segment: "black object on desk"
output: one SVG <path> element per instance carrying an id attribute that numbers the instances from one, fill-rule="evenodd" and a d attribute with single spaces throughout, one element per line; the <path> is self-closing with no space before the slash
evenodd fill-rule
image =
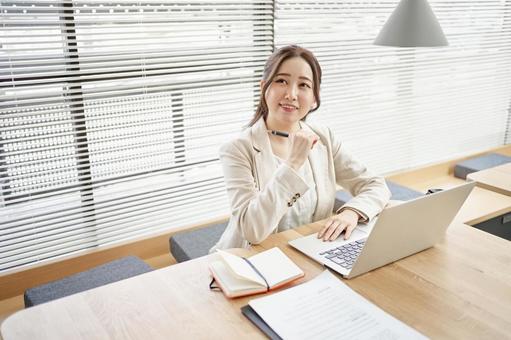
<path id="1" fill-rule="evenodd" d="M 505 239 L 511 241 L 511 213 L 506 213 L 506 214 L 498 216 L 488 220 L 481 222 L 472 226 L 476 228 L 494 235 Z"/>
<path id="2" fill-rule="evenodd" d="M 255 311 L 250 305 L 246 305 L 246 306 L 241 307 L 241 311 L 244 316 L 248 318 L 251 322 L 263 332 L 269 339 L 274 340 L 282 340 L 282 338 L 276 333 L 269 326 Z"/>

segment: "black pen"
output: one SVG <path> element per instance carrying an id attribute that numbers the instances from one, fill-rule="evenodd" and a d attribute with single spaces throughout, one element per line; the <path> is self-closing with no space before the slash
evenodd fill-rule
<path id="1" fill-rule="evenodd" d="M 285 132 L 283 132 L 275 130 L 268 130 L 268 132 L 274 135 L 280 136 L 283 137 L 289 137 L 289 133 Z"/>

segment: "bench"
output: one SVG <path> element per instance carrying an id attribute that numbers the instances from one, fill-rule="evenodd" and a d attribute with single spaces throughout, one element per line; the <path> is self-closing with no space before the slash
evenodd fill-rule
<path id="1" fill-rule="evenodd" d="M 456 164 L 454 170 L 454 176 L 461 179 L 466 179 L 467 175 L 471 173 L 479 171 L 497 166 L 511 162 L 511 157 L 495 153 L 492 153 L 481 156 L 462 161 Z"/>
<path id="2" fill-rule="evenodd" d="M 59 280 L 28 289 L 24 294 L 24 299 L 25 307 L 30 307 L 87 290 L 125 279 L 131 277 L 152 271 L 153 269 L 138 257 L 132 256 L 128 256 L 122 258 L 64 278 Z"/>
<path id="3" fill-rule="evenodd" d="M 389 189 L 391 193 L 391 199 L 394 200 L 407 201 L 419 197 L 423 195 L 423 193 L 417 191 L 388 180 L 386 182 Z M 336 194 L 335 202 L 334 207 L 334 211 L 336 211 L 343 205 L 352 198 L 351 194 L 344 190 L 339 190 Z"/>
<path id="4" fill-rule="evenodd" d="M 170 250 L 172 255 L 178 263 L 203 256 L 207 255 L 212 247 L 217 243 L 227 226 L 228 221 L 207 226 L 196 230 L 186 231 L 173 235 L 169 240 Z"/>

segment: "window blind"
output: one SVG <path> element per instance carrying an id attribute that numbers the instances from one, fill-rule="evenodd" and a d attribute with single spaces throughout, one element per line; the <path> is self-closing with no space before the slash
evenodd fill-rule
<path id="1" fill-rule="evenodd" d="M 511 144 L 511 100 L 509 105 L 508 112 L 507 126 L 506 131 L 505 144 Z"/>
<path id="2" fill-rule="evenodd" d="M 310 118 L 328 124 L 351 151 L 377 173 L 386 173 L 444 160 L 509 143 L 509 135 L 506 140 L 511 94 L 511 1 L 429 0 L 430 4 L 442 27 L 450 45 L 444 48 L 397 48 L 372 45 L 373 40 L 399 1 L 293 1 L 277 0 L 275 14 L 275 43 L 277 47 L 291 43 L 297 43 L 309 48 L 316 54 L 324 72 L 321 108 Z"/>
<path id="3" fill-rule="evenodd" d="M 249 121 L 258 99 L 258 84 L 266 57 L 273 49 L 273 2 L 266 0 L 251 1 L 215 0 L 133 1 L 42 1 L 0 1 L 0 95 L 0 179 L 1 183 L 0 230 L 0 272 L 6 270 L 104 245 L 183 226 L 228 214 L 228 205 L 218 160 L 218 146 Z"/>
<path id="4" fill-rule="evenodd" d="M 198 1 L 0 1 L 0 273 L 38 262 L 199 222 L 229 213 L 217 156 L 218 145 L 235 134 L 249 121 L 259 97 L 258 85 L 264 63 L 272 48 L 295 42 L 313 50 L 324 69 L 321 109 L 310 117 L 328 124 L 354 153 L 376 172 L 384 173 L 450 158 L 510 142 L 510 1 L 430 1 L 451 45 L 446 48 L 391 48 L 372 45 L 372 41 L 398 1 L 367 1 L 361 2 L 329 1 L 212 0 Z"/>

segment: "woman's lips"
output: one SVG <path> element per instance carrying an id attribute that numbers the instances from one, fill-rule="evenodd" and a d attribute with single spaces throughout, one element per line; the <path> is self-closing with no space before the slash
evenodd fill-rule
<path id="1" fill-rule="evenodd" d="M 292 112 L 298 109 L 298 108 L 293 105 L 283 104 L 279 104 L 280 107 L 286 112 Z"/>

